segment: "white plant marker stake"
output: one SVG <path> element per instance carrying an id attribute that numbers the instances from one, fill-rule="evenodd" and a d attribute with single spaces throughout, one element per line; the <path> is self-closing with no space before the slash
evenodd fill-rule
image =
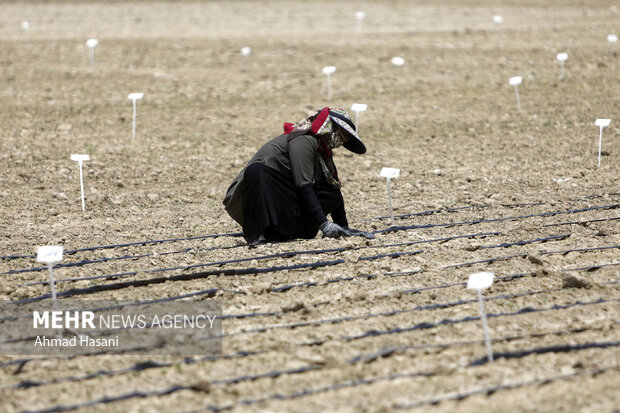
<path id="1" fill-rule="evenodd" d="M 598 119 L 594 122 L 597 127 L 598 125 L 600 129 L 599 138 L 599 142 L 598 163 L 598 167 L 600 167 L 601 159 L 602 138 L 602 132 L 603 128 L 609 126 L 611 120 L 609 119 Z"/>
<path id="2" fill-rule="evenodd" d="M 517 76 L 515 77 L 511 77 L 509 81 L 509 84 L 514 86 L 515 87 L 517 103 L 519 112 L 521 113 L 522 112 L 518 90 L 518 85 L 522 83 L 522 78 L 521 76 Z"/>
<path id="3" fill-rule="evenodd" d="M 399 56 L 396 56 L 391 59 L 391 63 L 395 66 L 399 67 L 404 65 L 405 62 L 403 58 Z"/>
<path id="4" fill-rule="evenodd" d="M 71 160 L 76 161 L 79 163 L 80 182 L 81 191 L 82 211 L 85 211 L 84 190 L 83 182 L 82 163 L 84 161 L 89 161 L 89 155 L 73 154 L 71 154 Z"/>
<path id="5" fill-rule="evenodd" d="M 333 66 L 327 66 L 322 69 L 323 75 L 324 73 L 327 77 L 327 86 L 328 100 L 331 100 L 332 96 L 331 78 L 331 74 L 335 72 L 337 67 Z"/>
<path id="6" fill-rule="evenodd" d="M 89 63 L 90 65 L 94 65 L 95 61 L 95 48 L 97 47 L 98 43 L 98 39 L 95 38 L 91 38 L 87 40 L 86 44 L 89 49 Z"/>
<path id="7" fill-rule="evenodd" d="M 496 26 L 497 33 L 499 34 L 501 25 L 503 22 L 503 17 L 500 15 L 494 15 L 493 18 L 493 20 Z"/>
<path id="8" fill-rule="evenodd" d="M 54 310 L 58 310 L 58 306 L 55 288 L 55 283 L 53 275 L 53 263 L 61 261 L 63 256 L 63 246 L 39 246 L 37 252 L 37 261 L 45 263 L 48 265 L 52 298 L 53 302 Z"/>
<path id="9" fill-rule="evenodd" d="M 355 15 L 357 22 L 356 31 L 358 35 L 362 34 L 363 28 L 363 20 L 364 20 L 366 16 L 365 12 L 361 11 L 359 11 L 355 13 Z"/>
<path id="10" fill-rule="evenodd" d="M 614 42 L 615 44 L 618 40 L 618 38 L 616 34 L 610 34 L 607 36 L 607 40 L 610 44 L 611 51 L 612 63 L 615 63 L 614 48 Z"/>
<path id="11" fill-rule="evenodd" d="M 379 176 L 387 178 L 387 185 L 388 193 L 389 205 L 391 220 L 391 226 L 395 225 L 394 224 L 394 220 L 392 204 L 391 195 L 391 189 L 390 184 L 391 178 L 395 178 L 399 176 L 400 170 L 395 168 L 382 167 L 381 171 Z"/>
<path id="12" fill-rule="evenodd" d="M 560 79 L 564 79 L 565 77 L 564 65 L 564 61 L 566 61 L 568 57 L 568 54 L 566 53 L 559 53 L 556 55 L 557 61 L 558 59 L 561 63 L 561 72 Z"/>
<path id="13" fill-rule="evenodd" d="M 21 28 L 23 29 L 25 36 L 25 40 L 28 41 L 29 37 L 29 35 L 30 25 L 28 21 L 22 21 L 21 24 Z"/>
<path id="14" fill-rule="evenodd" d="M 243 57 L 243 62 L 244 70 L 247 70 L 247 65 L 248 57 L 251 53 L 251 47 L 247 46 L 244 46 L 240 51 L 240 52 Z"/>
<path id="15" fill-rule="evenodd" d="M 133 111 L 132 132 L 132 140 L 135 139 L 136 133 L 136 116 L 137 108 L 136 101 L 142 98 L 144 94 L 142 93 L 129 93 L 128 98 L 132 100 L 133 106 Z"/>
<path id="16" fill-rule="evenodd" d="M 359 134 L 358 116 L 359 112 L 361 112 L 366 111 L 367 107 L 367 104 L 356 103 L 352 104 L 351 109 L 355 112 L 356 116 L 355 117 L 355 122 L 356 130 Z"/>
<path id="17" fill-rule="evenodd" d="M 486 316 L 482 297 L 481 290 L 489 287 L 492 285 L 494 278 L 494 274 L 490 272 L 479 272 L 470 275 L 467 285 L 467 289 L 473 289 L 477 290 L 477 294 L 480 306 L 480 313 L 484 331 L 487 354 L 489 362 L 493 362 L 493 354 L 491 348 Z"/>

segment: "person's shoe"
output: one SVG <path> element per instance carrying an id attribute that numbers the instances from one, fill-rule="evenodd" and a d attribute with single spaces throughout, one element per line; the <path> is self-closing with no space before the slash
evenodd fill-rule
<path id="1" fill-rule="evenodd" d="M 251 247 L 255 247 L 259 245 L 265 244 L 268 242 L 262 234 L 256 239 L 251 241 L 248 241 L 248 246 Z"/>

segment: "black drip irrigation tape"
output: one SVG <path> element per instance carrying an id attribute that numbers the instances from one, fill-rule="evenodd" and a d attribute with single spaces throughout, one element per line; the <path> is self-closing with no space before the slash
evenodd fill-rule
<path id="1" fill-rule="evenodd" d="M 456 239 L 465 238 L 488 237 L 502 234 L 498 232 L 487 232 L 483 233 L 470 234 L 418 241 L 378 245 L 362 246 L 347 248 L 343 247 L 327 249 L 295 251 L 229 260 L 185 266 L 181 266 L 143 270 L 121 273 L 101 275 L 97 276 L 57 279 L 55 283 L 82 281 L 111 278 L 113 279 L 136 275 L 140 273 L 152 273 L 179 270 L 187 270 L 209 266 L 219 266 L 227 264 L 245 262 L 255 260 L 265 260 L 277 258 L 289 258 L 300 255 L 315 255 L 329 253 L 335 253 L 347 251 L 355 251 L 363 249 L 372 249 L 385 248 L 399 246 L 408 246 L 426 243 L 440 242 L 441 243 Z M 18 286 L 47 285 L 50 281 L 39 281 L 30 283 L 21 284 Z M 47 270 L 47 267 L 34 269 L 28 269 L 28 271 L 37 270 Z M 367 260 L 372 258 L 364 257 L 360 260 Z M 394 254 L 385 254 L 386 257 Z M 377 256 L 375 259 L 383 257 Z"/>
<path id="2" fill-rule="evenodd" d="M 448 269 L 469 266 L 482 263 L 494 263 L 492 262 L 507 260 L 515 258 L 523 258 L 533 254 L 523 253 L 522 254 L 518 254 L 487 259 L 450 265 L 442 267 L 440 268 L 444 269 Z M 537 253 L 539 255 L 544 255 L 561 254 L 565 255 L 572 252 L 583 252 L 600 251 L 612 249 L 616 249 L 620 248 L 620 245 L 615 245 L 613 246 L 607 246 L 587 248 L 570 249 L 566 250 L 554 251 L 545 251 Z"/>
<path id="3" fill-rule="evenodd" d="M 88 247 L 79 249 L 67 250 L 62 253 L 65 255 L 71 255 L 80 252 L 91 251 L 103 249 L 109 249 L 134 246 L 140 246 L 153 245 L 157 244 L 191 240 L 205 239 L 223 237 L 239 237 L 243 235 L 240 231 L 236 233 L 228 233 L 191 237 L 154 240 L 149 240 L 118 244 L 114 244 L 99 246 Z M 6 259 L 7 260 L 19 258 L 29 258 L 34 259 L 37 257 L 34 255 L 14 255 L 0 256 L 0 260 Z"/>
<path id="4" fill-rule="evenodd" d="M 288 266 L 279 266 L 264 268 L 254 268 L 254 267 L 238 269 L 223 269 L 194 273 L 182 274 L 166 277 L 151 278 L 142 280 L 131 280 L 117 283 L 113 283 L 82 288 L 77 288 L 64 291 L 57 293 L 57 297 L 69 297 L 79 295 L 84 295 L 104 291 L 116 290 L 126 288 L 131 286 L 135 287 L 153 284 L 164 283 L 168 281 L 187 281 L 205 278 L 216 275 L 250 275 L 288 270 L 293 270 L 322 267 L 341 264 L 345 262 L 343 259 L 329 261 L 324 261 L 316 263 L 300 264 Z M 14 301 L 18 304 L 24 304 L 51 298 L 51 294 L 45 294 L 40 296 Z"/>
<path id="5" fill-rule="evenodd" d="M 261 354 L 266 351 L 252 352 L 243 351 L 224 356 L 207 356 L 199 358 L 186 357 L 179 361 L 171 362 L 156 362 L 151 360 L 137 363 L 130 367 L 113 370 L 100 370 L 92 373 L 79 376 L 70 376 L 60 377 L 45 381 L 25 380 L 13 385 L 4 387 L 4 389 L 26 389 L 67 382 L 79 382 L 101 377 L 117 376 L 146 370 L 154 368 L 164 368 L 182 365 L 191 365 L 203 362 L 224 359 L 233 359 Z M 359 355 L 347 361 L 347 364 L 369 363 L 404 351 L 411 350 L 446 349 L 452 347 L 470 346 L 483 344 L 483 340 L 472 340 L 466 341 L 413 345 L 394 347 L 388 347 L 372 353 Z M 232 384 L 248 381 L 253 381 L 262 377 L 276 377 L 287 374 L 296 374 L 319 369 L 315 365 L 291 370 L 278 370 L 255 375 L 244 375 L 227 379 L 210 380 L 209 385 Z M 493 343 L 510 342 L 533 338 L 540 338 L 550 336 L 562 336 L 576 334 L 598 329 L 586 328 L 578 328 L 569 330 L 550 331 L 514 336 L 500 337 L 492 339 Z"/>
<path id="6" fill-rule="evenodd" d="M 159 253 L 151 253 L 135 255 L 126 255 L 118 257 L 105 257 L 98 259 L 89 260 L 87 259 L 75 262 L 57 264 L 52 267 L 55 269 L 69 267 L 78 267 L 97 263 L 124 260 L 144 258 L 159 256 L 165 256 L 175 254 L 180 254 L 194 252 L 204 252 L 208 251 L 230 249 L 242 247 L 246 245 L 234 245 L 236 246 L 220 247 L 198 248 L 189 248 L 181 250 Z M 7 275 L 31 272 L 38 272 L 47 270 L 47 267 L 35 267 L 16 270 L 11 270 L 0 274 L 1 275 Z"/>
<path id="7" fill-rule="evenodd" d="M 26 413 L 50 413 L 72 411 L 81 408 L 86 408 L 101 404 L 107 404 L 120 401 L 138 398 L 144 398 L 152 396 L 162 396 L 174 393 L 181 390 L 185 390 L 190 387 L 182 385 L 177 385 L 160 390 L 144 391 L 136 391 L 112 397 L 107 396 L 102 398 L 83 403 L 71 405 L 59 405 L 44 409 L 36 410 L 26 410 L 21 412 Z"/>
<path id="8" fill-rule="evenodd" d="M 57 293 L 57 297 L 69 297 L 94 293 L 98 292 L 122 289 L 131 286 L 135 287 L 172 281 L 185 281 L 198 279 L 216 275 L 247 275 L 282 271 L 324 267 L 346 263 L 343 259 L 285 266 L 278 266 L 263 268 L 250 267 L 238 269 L 221 269 L 196 273 L 182 274 L 166 277 L 162 277 L 139 280 L 130 280 L 121 282 L 67 290 Z M 358 260 L 373 260 L 387 257 L 396 258 L 405 255 L 414 255 L 424 252 L 420 250 L 388 254 L 382 254 L 365 257 L 359 257 Z M 515 256 L 492 258 L 493 259 L 469 263 L 457 264 L 442 268 L 453 268 L 483 262 L 490 262 L 512 258 L 519 256 L 527 256 L 527 254 L 520 254 Z M 186 267 L 165 268 L 143 271 L 150 273 L 192 268 L 208 265 L 215 265 L 212 263 L 207 264 L 198 264 Z M 34 302 L 51 298 L 51 294 L 45 294 L 41 296 L 14 301 L 19 304 Z M 305 251 L 303 253 L 336 252 L 346 250 L 346 248 L 335 248 L 337 249 Z M 129 273 L 109 275 L 106 278 L 115 278 L 128 275 L 137 275 L 138 271 Z M 300 252 L 273 254 L 265 257 L 277 257 L 294 255 Z M 240 260 L 228 260 L 235 262 L 248 260 L 253 258 L 245 258 Z M 367 246 L 361 248 L 380 247 L 378 246 Z M 37 284 L 45 284 L 49 282 L 45 281 Z M 538 242 L 539 239 L 527 242 Z M 76 280 L 84 280 L 85 276 Z"/>
<path id="9" fill-rule="evenodd" d="M 166 389 L 150 392 L 135 391 L 127 394 L 110 398 L 106 397 L 81 404 L 66 406 L 56 406 L 46 409 L 36 412 L 55 412 L 68 411 L 97 404 L 107 403 L 134 398 L 166 394 L 182 390 L 193 390 L 193 386 L 179 385 Z M 113 371 L 105 370 L 81 377 L 73 376 L 44 382 L 24 381 L 12 387 L 17 388 L 29 388 L 66 381 L 79 381 L 101 376 L 114 375 L 153 368 L 162 367 L 162 364 L 148 361 L 144 363 L 139 363 L 130 368 Z M 271 371 L 266 373 L 221 380 L 217 380 L 210 384 L 232 384 L 244 381 L 250 381 L 267 377 L 272 378 L 287 374 L 297 374 L 322 368 L 317 366 L 305 366 L 297 369 Z M 193 364 L 197 362 L 214 360 L 224 358 L 244 357 L 256 354 L 261 352 L 240 351 L 232 355 L 226 356 L 210 356 L 199 359 L 186 358 L 180 362 L 167 363 L 163 366 L 178 364 Z M 532 336 L 539 337 L 547 335 L 562 335 L 583 332 L 585 328 L 539 333 L 497 339 L 493 341 L 511 341 Z M 378 358 L 376 352 L 371 355 L 360 356 L 352 358 L 346 363 L 355 364 L 361 361 L 368 362 Z M 477 340 L 473 341 L 430 345 L 437 347 L 445 347 L 469 345 L 481 342 Z M 564 307 L 575 305 L 588 305 L 602 302 L 600 300 L 596 302 L 586 303 L 578 302 Z M 578 350 L 592 347 L 581 346 Z M 390 355 L 385 351 L 382 357 Z M 505 315 L 514 315 L 514 313 L 505 313 Z M 541 311 L 547 311 L 550 309 L 542 309 Z M 419 348 L 429 347 L 423 345 Z M 175 389 L 169 393 L 169 389 Z"/>
<path id="10" fill-rule="evenodd" d="M 620 341 L 608 341 L 606 342 L 592 342 L 577 344 L 569 344 L 555 345 L 515 351 L 503 352 L 494 352 L 492 357 L 496 360 L 502 358 L 507 359 L 522 358 L 533 354 L 558 353 L 562 353 L 590 349 L 602 349 L 618 347 L 620 346 Z M 487 364 L 488 360 L 486 356 L 473 361 L 469 366 L 477 366 Z"/>
<path id="11" fill-rule="evenodd" d="M 561 222 L 563 223 L 547 224 L 543 225 L 543 227 L 559 226 L 564 225 L 582 225 L 592 223 L 608 221 L 620 220 L 620 217 L 613 217 L 609 218 L 605 218 L 588 220 L 579 221 Z"/>
<path id="12" fill-rule="evenodd" d="M 444 319 L 438 322 L 431 323 L 429 322 L 422 322 L 409 327 L 399 327 L 392 329 L 380 331 L 381 330 L 371 330 L 361 334 L 353 336 L 345 336 L 341 337 L 342 340 L 347 341 L 357 340 L 369 337 L 374 337 L 386 335 L 397 334 L 419 330 L 423 330 L 445 325 L 450 325 L 479 320 L 480 316 L 459 318 L 461 319 Z M 516 316 L 531 313 L 536 313 L 559 310 L 564 310 L 572 307 L 594 305 L 620 301 L 620 297 L 616 299 L 600 299 L 588 302 L 577 301 L 573 303 L 562 305 L 557 304 L 547 308 L 540 308 L 526 307 L 514 312 L 498 313 L 487 313 L 487 318 L 494 318 L 510 316 Z M 318 341 L 313 344 L 322 344 L 322 342 Z M 477 300 L 470 300 L 471 303 Z M 527 295 L 528 293 L 522 294 Z"/>
<path id="13" fill-rule="evenodd" d="M 115 376 L 157 368 L 165 368 L 180 365 L 190 365 L 202 362 L 251 356 L 264 353 L 265 351 L 250 352 L 244 351 L 224 356 L 207 356 L 199 358 L 186 357 L 181 360 L 173 362 L 158 362 L 150 360 L 137 363 L 130 367 L 112 370 L 103 369 L 92 373 L 79 376 L 65 376 L 43 381 L 29 380 L 23 380 L 13 385 L 5 386 L 0 389 L 26 389 L 67 382 L 79 382 L 101 377 Z M 415 345 L 396 347 L 389 347 L 370 354 L 357 356 L 347 362 L 348 364 L 367 363 L 405 350 L 439 348 L 443 349 L 455 346 L 464 346 L 481 344 L 483 340 L 472 340 L 468 341 L 434 344 Z M 538 338 L 550 335 L 562 335 L 580 333 L 589 329 L 583 328 L 566 331 L 556 331 L 498 338 L 492 339 L 493 343 L 504 342 L 510 342 L 534 337 Z M 241 376 L 233 379 L 213 380 L 209 384 L 236 383 L 254 379 L 254 376 Z M 19 374 L 24 364 L 35 359 L 14 360 L 10 363 L 2 363 L 0 367 L 4 367 L 14 364 L 20 364 L 20 370 L 12 374 Z M 271 378 L 274 374 L 267 374 Z"/>
<path id="14" fill-rule="evenodd" d="M 572 214 L 595 210 L 602 210 L 615 209 L 620 207 L 620 204 L 613 204 L 601 206 L 564 211 L 548 212 L 542 213 L 500 218 L 475 220 L 449 223 L 433 224 L 398 226 L 394 226 L 384 229 L 372 231 L 373 234 L 387 233 L 415 229 L 419 229 L 439 227 L 449 227 L 467 225 L 515 220 L 527 219 L 537 217 L 546 217 L 565 214 Z"/>
<path id="15" fill-rule="evenodd" d="M 617 262 L 613 263 L 601 264 L 590 266 L 581 267 L 573 268 L 567 268 L 562 271 L 583 271 L 590 272 L 595 271 L 601 268 L 620 265 L 620 262 Z"/>
<path id="16" fill-rule="evenodd" d="M 409 309 L 391 311 L 387 312 L 340 318 L 318 320 L 310 322 L 301 322 L 268 326 L 236 333 L 227 334 L 222 337 L 226 337 L 243 334 L 248 334 L 262 332 L 279 328 L 295 328 L 315 325 L 340 323 L 348 321 L 378 317 L 390 316 L 408 312 L 446 308 L 458 305 L 471 303 L 477 300 L 471 300 L 442 303 L 424 306 L 420 306 Z M 488 297 L 484 300 L 491 300 L 506 299 L 544 293 L 553 292 L 561 289 L 546 290 L 508 295 L 503 295 Z M 222 316 L 222 319 L 236 319 L 260 316 L 274 316 L 284 314 L 284 311 L 261 313 L 255 313 L 236 315 L 230 315 Z M 22 365 L 33 360 L 42 361 L 50 358 L 38 358 L 36 359 L 19 359 L 0 364 L 0 367 L 18 364 Z M 610 301 L 619 301 L 617 300 L 599 300 L 588 303 L 577 302 L 569 305 L 566 308 L 578 305 L 588 305 L 604 303 Z M 514 313 L 502 313 L 506 315 L 512 315 L 535 311 L 546 311 L 558 309 L 560 307 L 554 306 L 553 308 L 533 310 L 529 308 L 520 312 Z M 434 325 L 430 323 L 423 323 L 414 329 L 419 329 L 421 325 L 427 328 L 442 325 L 443 322 Z M 478 319 L 480 317 L 468 317 L 455 322 L 465 322 Z M 323 344 L 323 342 L 314 342 L 307 344 L 311 346 Z M 246 351 L 241 353 L 250 355 L 257 352 Z M 350 337 L 341 337 L 340 340 L 350 340 Z M 316 303 L 315 306 L 327 304 L 327 302 Z M 216 360 L 219 357 L 207 356 Z M 66 358 L 71 358 L 76 356 L 68 357 L 62 356 Z M 403 332 L 399 330 L 397 333 Z"/>
<path id="17" fill-rule="evenodd" d="M 471 205 L 459 207 L 437 209 L 412 213 L 394 215 L 394 219 L 402 219 L 411 217 L 416 216 L 423 216 L 446 212 L 450 213 L 457 212 L 465 210 L 477 209 L 490 208 L 497 206 L 505 207 L 510 208 L 514 208 L 530 206 L 537 206 L 544 205 L 547 203 L 541 202 L 535 203 L 527 203 L 505 204 L 501 204 L 493 205 L 489 204 L 475 205 Z M 362 221 L 378 220 L 391 219 L 391 216 L 381 216 L 366 219 Z"/>
<path id="18" fill-rule="evenodd" d="M 353 380 L 313 389 L 306 389 L 287 394 L 276 394 L 260 398 L 252 399 L 244 399 L 236 403 L 220 406 L 211 405 L 203 409 L 193 412 L 204 411 L 208 411 L 219 412 L 229 410 L 237 406 L 248 406 L 269 401 L 276 401 L 289 400 L 334 391 L 341 389 L 373 384 L 378 382 L 389 381 L 406 378 L 424 377 L 429 378 L 441 374 L 437 371 L 427 372 L 397 373 L 384 376 Z M 489 395 L 502 390 L 507 390 L 530 385 L 534 385 L 547 384 L 557 380 L 573 378 L 584 375 L 590 375 L 595 376 L 608 371 L 619 370 L 620 366 L 611 366 L 603 368 L 578 372 L 572 374 L 549 377 L 532 381 L 504 384 L 470 392 L 457 394 L 406 405 L 396 405 L 392 408 L 402 409 L 437 404 L 442 401 L 449 400 L 462 400 L 470 396 L 478 394 L 485 394 Z"/>
<path id="19" fill-rule="evenodd" d="M 595 376 L 614 370 L 620 370 L 620 366 L 615 365 L 603 368 L 581 371 L 569 374 L 553 376 L 534 380 L 510 383 L 477 389 L 465 392 L 449 394 L 434 398 L 406 404 L 399 404 L 392 406 L 395 409 L 408 409 L 426 406 L 436 405 L 445 401 L 460 401 L 472 396 L 479 395 L 484 395 L 489 396 L 499 391 L 517 389 L 517 388 L 542 385 L 551 383 L 555 381 L 566 380 L 586 375 Z"/>
<path id="20" fill-rule="evenodd" d="M 614 245 L 612 246 L 608 246 L 596 247 L 586 248 L 572 249 L 556 251 L 552 251 L 540 252 L 539 255 L 564 254 L 563 255 L 573 252 L 580 252 L 601 251 L 611 249 L 619 249 L 620 245 Z"/>
<path id="21" fill-rule="evenodd" d="M 498 245 L 488 246 L 483 246 L 479 248 L 481 249 L 505 248 L 515 246 L 520 246 L 539 242 L 544 243 L 548 241 L 564 240 L 571 236 L 570 232 L 569 234 L 563 234 L 546 237 L 537 238 L 532 240 L 520 241 L 509 243 L 503 243 Z"/>
<path id="22" fill-rule="evenodd" d="M 246 329 L 240 332 L 224 334 L 223 337 L 260 333 L 271 330 L 284 328 L 291 329 L 328 324 L 338 324 L 353 321 L 370 319 L 380 317 L 390 317 L 396 315 L 421 311 L 429 311 L 448 308 L 463 305 L 475 303 L 477 300 L 473 298 L 466 300 L 459 300 L 450 302 L 422 305 L 411 308 L 387 311 L 384 312 L 333 318 L 263 326 L 251 329 Z M 435 327 L 440 325 L 467 322 L 480 319 L 477 317 L 465 317 L 467 318 L 454 320 L 446 319 L 438 323 L 423 322 L 405 329 L 400 328 L 380 333 L 375 330 L 365 333 L 360 336 L 342 336 L 339 340 L 349 341 L 367 337 L 373 335 L 395 334 L 403 332 Z M 523 297 L 541 294 L 546 294 L 556 292 L 562 290 L 560 287 L 552 289 L 533 291 L 522 293 L 498 295 L 484 298 L 485 301 L 493 301 Z M 563 309 L 559 307 L 540 310 L 523 309 L 516 313 L 499 313 L 502 315 L 514 315 L 534 311 L 546 311 L 550 310 Z M 223 316 L 221 319 L 254 317 L 256 313 L 241 315 L 231 315 Z M 595 301 L 588 304 L 598 304 L 602 303 L 620 301 L 620 299 L 609 299 L 611 300 Z M 578 301 L 565 308 L 568 308 L 583 304 Z M 265 315 L 271 316 L 280 314 L 280 311 Z M 323 344 L 323 342 L 314 342 L 310 345 L 318 345 Z"/>
<path id="23" fill-rule="evenodd" d="M 446 266 L 441 267 L 441 269 L 450 269 L 462 267 L 471 266 L 477 264 L 485 263 L 488 264 L 493 263 L 498 261 L 502 261 L 509 260 L 515 258 L 524 258 L 531 254 L 525 253 L 511 255 L 507 256 L 497 257 L 481 260 L 462 263 L 454 264 Z"/>
<path id="24" fill-rule="evenodd" d="M 349 364 L 356 364 L 361 363 L 368 364 L 381 359 L 389 357 L 395 354 L 401 354 L 410 350 L 425 350 L 436 349 L 442 351 L 452 347 L 459 347 L 477 345 L 484 345 L 484 340 L 469 340 L 467 341 L 421 344 L 413 345 L 391 346 L 385 347 L 371 353 L 359 355 L 346 362 Z M 586 327 L 576 328 L 565 330 L 560 330 L 550 331 L 513 336 L 491 338 L 490 341 L 495 344 L 500 343 L 505 343 L 535 338 L 537 339 L 549 336 L 569 336 L 585 332 L 607 330 L 608 326 L 596 327 L 598 328 Z"/>
<path id="25" fill-rule="evenodd" d="M 219 356 L 207 356 L 198 358 L 186 357 L 179 361 L 173 362 L 158 362 L 151 360 L 137 363 L 130 367 L 114 370 L 101 370 L 80 376 L 70 376 L 43 381 L 25 380 L 11 386 L 5 386 L 4 389 L 27 389 L 66 382 L 79 382 L 105 376 L 115 376 L 143 371 L 155 368 L 165 368 L 180 365 L 191 365 L 203 362 L 219 360 L 228 360 L 250 356 L 264 353 L 266 351 L 255 351 L 251 352 L 245 351 L 240 351 L 229 355 Z M 245 375 L 231 379 L 221 380 L 215 380 L 210 384 L 230 384 L 250 380 L 256 380 L 257 376 L 249 376 Z M 27 361 L 39 360 L 41 359 L 27 359 Z M 273 377 L 273 373 L 265 376 Z"/>
<path id="26" fill-rule="evenodd" d="M 120 309 L 128 307 L 143 306 L 147 306 L 160 303 L 186 299 L 205 295 L 209 297 L 213 297 L 219 292 L 227 292 L 235 294 L 246 294 L 244 291 L 228 289 L 213 288 L 187 293 L 180 295 L 156 299 L 135 302 L 88 309 L 89 311 L 96 312 L 106 311 L 114 309 Z M 8 320 L 14 320 L 18 318 L 31 318 L 31 315 L 26 315 L 22 316 L 0 317 L 0 324 Z M 17 300 L 7 303 L 17 306 L 27 303 L 25 300 Z"/>
<path id="27" fill-rule="evenodd" d="M 127 243 L 88 247 L 84 248 L 64 251 L 66 255 L 74 254 L 78 252 L 91 251 L 102 249 L 108 249 L 132 246 L 145 245 L 150 245 L 162 243 L 175 242 L 187 240 L 203 239 L 223 237 L 240 237 L 243 235 L 240 231 L 235 233 L 231 233 L 215 234 L 203 236 L 182 238 L 176 238 L 157 240 L 149 240 Z M 424 228 L 429 227 L 463 225 L 487 222 L 491 222 L 529 218 L 537 216 L 550 216 L 564 214 L 583 212 L 591 210 L 604 209 L 613 209 L 618 208 L 620 204 L 609 205 L 565 211 L 552 212 L 514 217 L 502 218 L 491 220 L 483 220 L 458 223 L 439 224 L 435 224 L 428 226 L 410 226 L 401 228 L 407 229 Z M 433 210 L 407 214 L 409 216 L 427 215 L 440 212 L 455 212 L 459 210 L 493 206 L 492 205 L 482 206 L 469 206 L 453 208 Z M 34 259 L 36 255 L 8 255 L 4 256 L 0 256 L 0 260 L 9 260 L 19 258 L 29 258 Z M 547 204 L 543 203 L 522 204 L 503 204 L 500 206 L 516 206 L 539 205 Z M 398 231 L 400 227 L 392 227 L 385 230 L 372 231 L 374 233 Z M 600 197 L 603 195 L 594 195 L 590 197 Z M 376 219 L 382 219 L 386 217 L 377 217 Z M 610 195 L 618 195 L 616 194 L 607 194 Z"/>
<path id="28" fill-rule="evenodd" d="M 333 249 L 315 250 L 297 251 L 273 254 L 256 257 L 249 257 L 238 259 L 226 260 L 208 263 L 196 264 L 185 266 L 179 266 L 153 269 L 99 276 L 65 279 L 56 280 L 57 282 L 64 281 L 73 281 L 90 280 L 100 278 L 116 278 L 131 275 L 136 275 L 139 273 L 147 273 L 180 270 L 186 270 L 210 266 L 218 266 L 227 264 L 245 262 L 253 260 L 260 260 L 278 258 L 289 258 L 297 255 L 301 255 L 325 253 L 342 252 L 347 250 L 347 248 L 331 248 Z M 12 274 L 24 272 L 30 272 L 47 270 L 47 266 L 28 269 L 10 271 L 2 274 Z M 52 267 L 54 268 L 83 265 L 80 261 L 79 263 L 62 264 Z M 38 284 L 46 284 L 49 282 L 45 281 Z M 88 261 L 87 264 L 99 261 Z M 37 283 L 32 283 L 27 285 L 34 285 Z"/>

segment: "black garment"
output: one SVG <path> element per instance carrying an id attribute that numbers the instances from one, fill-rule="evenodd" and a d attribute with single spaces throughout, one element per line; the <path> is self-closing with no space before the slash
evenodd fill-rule
<path id="1" fill-rule="evenodd" d="M 344 202 L 340 191 L 321 181 L 313 186 L 308 184 L 297 189 L 290 174 L 271 168 L 258 162 L 249 165 L 245 170 L 243 179 L 238 189 L 242 195 L 243 215 L 243 228 L 244 238 L 250 243 L 257 240 L 261 234 L 268 241 L 281 241 L 298 238 L 314 238 L 318 231 L 318 226 L 326 219 L 325 215 L 332 214 L 332 220 L 342 226 L 347 224 Z"/>

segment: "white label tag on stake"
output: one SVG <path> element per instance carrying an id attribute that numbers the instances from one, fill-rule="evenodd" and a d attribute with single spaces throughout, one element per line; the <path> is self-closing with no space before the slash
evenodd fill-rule
<path id="1" fill-rule="evenodd" d="M 607 41 L 611 43 L 615 43 L 619 40 L 618 39 L 617 35 L 613 34 L 609 34 L 607 37 Z"/>
<path id="2" fill-rule="evenodd" d="M 405 62 L 403 57 L 397 56 L 396 56 L 391 59 L 391 63 L 395 66 L 403 66 Z"/>
<path id="3" fill-rule="evenodd" d="M 30 27 L 30 26 L 29 22 L 25 21 L 22 21 L 21 24 L 22 29 L 24 30 L 28 30 Z"/>
<path id="4" fill-rule="evenodd" d="M 400 170 L 395 168 L 383 167 L 380 172 L 380 176 L 386 178 L 395 178 L 399 176 Z"/>
<path id="5" fill-rule="evenodd" d="M 611 119 L 596 119 L 595 124 L 597 126 L 601 127 L 605 127 L 609 126 Z"/>
<path id="6" fill-rule="evenodd" d="M 494 278 L 494 274 L 491 272 L 479 272 L 470 275 L 469 280 L 468 278 L 467 288 L 472 289 L 479 289 L 477 290 L 485 289 L 491 286 L 493 282 Z"/>
<path id="7" fill-rule="evenodd" d="M 556 57 L 558 61 L 566 61 L 568 57 L 568 54 L 566 53 L 558 53 Z"/>
<path id="8" fill-rule="evenodd" d="M 86 43 L 87 47 L 91 48 L 95 48 L 98 44 L 98 39 L 92 38 L 90 39 L 88 39 Z"/>
<path id="9" fill-rule="evenodd" d="M 351 105 L 351 110 L 355 112 L 359 112 L 366 111 L 367 107 L 367 104 L 355 103 Z"/>
<path id="10" fill-rule="evenodd" d="M 74 161 L 89 161 L 89 155 L 77 154 L 71 154 L 71 160 Z"/>
<path id="11" fill-rule="evenodd" d="M 365 12 L 361 11 L 359 11 L 355 13 L 355 16 L 357 20 L 363 20 L 366 16 Z"/>
<path id="12" fill-rule="evenodd" d="M 329 75 L 335 72 L 336 71 L 336 67 L 334 66 L 327 66 L 322 69 L 323 74 Z"/>
<path id="13" fill-rule="evenodd" d="M 493 21 L 497 24 L 499 24 L 503 23 L 503 17 L 499 15 L 494 15 L 493 17 Z"/>
<path id="14" fill-rule="evenodd" d="M 128 96 L 129 99 L 134 100 L 138 100 L 143 98 L 144 93 L 130 93 Z"/>
<path id="15" fill-rule="evenodd" d="M 251 47 L 247 46 L 244 47 L 240 50 L 242 51 L 240 51 L 243 56 L 249 56 L 251 53 Z"/>
<path id="16" fill-rule="evenodd" d="M 514 86 L 522 83 L 522 77 L 520 76 L 514 76 L 516 77 L 511 77 L 509 81 L 509 84 Z"/>
<path id="17" fill-rule="evenodd" d="M 63 246 L 39 246 L 37 252 L 37 261 L 46 263 L 48 264 L 61 261 L 63 256 Z"/>

